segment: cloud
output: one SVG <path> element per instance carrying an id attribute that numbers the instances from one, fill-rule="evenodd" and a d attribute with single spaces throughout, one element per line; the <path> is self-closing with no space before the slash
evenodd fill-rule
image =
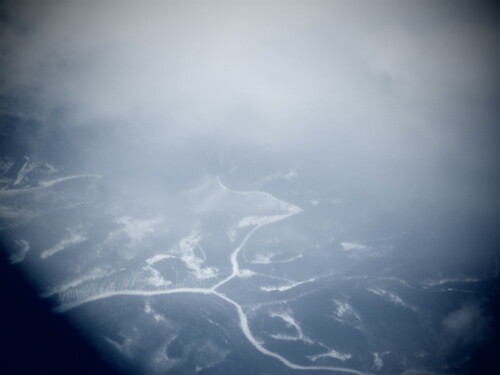
<path id="1" fill-rule="evenodd" d="M 17 93 L 34 101 L 41 117 L 59 108 L 69 108 L 76 123 L 105 118 L 148 118 L 159 127 L 175 126 L 175 131 L 189 133 L 225 131 L 235 136 L 244 128 L 246 135 L 263 142 L 270 129 L 284 139 L 302 134 L 326 121 L 369 122 L 382 132 L 393 133 L 394 122 L 414 123 L 426 119 L 427 105 L 439 99 L 444 106 L 454 91 L 460 88 L 470 90 L 473 84 L 482 89 L 493 72 L 478 68 L 487 66 L 488 41 L 474 23 L 468 29 L 466 39 L 460 21 L 444 23 L 444 16 L 428 19 L 432 33 L 409 26 L 409 22 L 420 25 L 427 13 L 435 10 L 429 5 L 399 5 L 389 2 L 372 5 L 353 3 L 316 1 L 310 2 L 289 1 L 244 3 L 153 1 L 142 3 L 128 1 L 76 2 L 54 1 L 43 3 L 26 1 L 17 6 L 11 3 L 4 8 L 11 21 L 4 23 L 5 75 L 6 84 L 3 95 Z"/>
<path id="2" fill-rule="evenodd" d="M 244 145 L 265 155 L 296 155 L 328 173 L 342 173 L 345 179 L 383 191 L 389 185 L 400 184 L 400 191 L 463 189 L 464 184 L 500 184 L 488 178 L 494 161 L 499 159 L 495 141 L 499 137 L 492 124 L 496 109 L 489 104 L 500 88 L 496 63 L 500 54 L 494 44 L 499 30 L 488 16 L 488 6 L 449 2 L 438 3 L 386 1 L 374 4 L 363 2 L 298 1 L 250 2 L 115 1 L 83 2 L 54 0 L 42 3 L 34 1 L 6 1 L 3 6 L 2 41 L 1 112 L 38 120 L 42 130 L 60 122 L 67 126 L 106 125 L 117 129 L 126 137 L 170 146 L 174 143 L 188 145 L 190 151 L 209 144 L 213 153 L 224 154 Z M 117 152 L 110 144 L 107 152 Z"/>

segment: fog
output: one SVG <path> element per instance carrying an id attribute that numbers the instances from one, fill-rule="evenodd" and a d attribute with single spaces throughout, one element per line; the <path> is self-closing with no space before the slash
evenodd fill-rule
<path id="1" fill-rule="evenodd" d="M 499 84 L 497 11 L 490 3 L 442 2 L 386 2 L 372 3 L 349 1 L 200 2 L 138 2 L 14 1 L 2 5 L 2 114 L 7 122 L 25 125 L 6 125 L 5 147 L 23 155 L 33 155 L 65 165 L 68 172 L 99 173 L 145 200 L 164 191 L 192 186 L 208 175 L 223 175 L 240 188 L 249 188 L 266 176 L 293 170 L 307 186 L 357 201 L 361 205 L 410 216 L 415 210 L 422 217 L 439 213 L 441 220 L 451 220 L 455 213 L 494 217 L 498 211 L 498 105 Z"/>
<path id="2" fill-rule="evenodd" d="M 388 2 L 373 4 L 350 2 L 225 2 L 66 2 L 17 2 L 4 4 L 2 90 L 4 113 L 39 121 L 41 126 L 49 127 L 57 121 L 69 127 L 95 125 L 116 127 L 121 132 L 168 145 L 174 139 L 188 143 L 192 140 L 201 140 L 217 149 L 244 145 L 268 156 L 299 153 L 321 165 L 344 164 L 343 174 L 366 173 L 371 182 L 387 168 L 390 175 L 416 173 L 420 179 L 459 179 L 452 184 L 464 183 L 464 179 L 483 179 L 496 160 L 494 123 L 496 118 L 494 99 L 498 93 L 498 51 L 494 43 L 498 34 L 494 19 L 488 19 L 489 7 L 462 3 Z"/>
<path id="3" fill-rule="evenodd" d="M 378 266 L 349 254 L 332 265 L 319 257 L 296 269 L 303 278 L 289 285 L 304 285 L 317 277 L 314 270 L 346 264 L 352 274 L 405 267 L 407 271 L 387 275 L 421 281 L 435 271 L 435 278 L 497 277 L 499 198 L 500 187 L 498 133 L 500 87 L 499 10 L 491 2 L 441 1 L 142 1 L 11 1 L 0 3 L 0 142 L 2 165 L 0 207 L 8 229 L 2 236 L 22 249 L 15 259 L 42 281 L 67 280 L 72 271 L 58 257 L 72 246 L 87 246 L 98 255 L 88 263 L 101 267 L 96 260 L 108 262 L 104 230 L 116 231 L 110 251 L 131 245 L 138 254 L 158 246 L 173 246 L 196 225 L 218 234 L 209 241 L 229 241 L 221 228 L 236 216 L 250 213 L 261 201 L 244 201 L 242 210 L 236 198 L 221 209 L 198 217 L 199 203 L 213 198 L 212 209 L 229 190 L 239 199 L 245 191 L 264 191 L 304 210 L 290 227 L 274 232 L 274 227 L 260 236 L 288 235 L 289 248 L 336 244 L 336 251 L 367 253 L 378 247 L 368 241 L 391 239 L 391 253 Z M 441 316 L 431 315 L 447 338 L 442 342 L 475 342 L 492 322 L 490 305 L 476 301 L 450 304 Z M 126 230 L 117 230 L 124 221 L 142 224 L 158 218 L 167 229 L 150 229 L 151 242 L 125 242 Z M 82 252 L 75 260 L 82 280 L 95 280 Z M 54 212 L 64 212 L 47 225 L 28 221 Z M 126 257 L 109 266 L 117 272 L 129 266 Z M 205 197 L 189 195 L 199 186 L 208 186 Z M 40 267 L 37 251 L 50 260 Z M 88 205 L 93 208 L 73 212 L 71 207 Z M 71 182 L 57 185 L 46 176 Z M 412 272 L 411 262 L 418 256 L 422 257 Z M 428 257 L 446 258 L 431 265 Z M 223 300 L 242 307 L 217 291 Z M 225 254 L 215 252 L 223 265 Z M 67 221 L 68 229 L 58 225 Z M 228 186 L 225 191 L 216 181 Z"/>

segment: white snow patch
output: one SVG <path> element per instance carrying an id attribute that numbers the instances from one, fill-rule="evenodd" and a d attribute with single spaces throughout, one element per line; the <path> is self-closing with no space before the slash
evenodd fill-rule
<path id="1" fill-rule="evenodd" d="M 274 257 L 279 254 L 275 254 L 268 252 L 262 252 L 264 253 L 259 253 L 255 255 L 254 259 L 251 260 L 251 263 L 256 264 L 261 264 L 282 263 L 289 263 L 302 258 L 304 254 L 298 254 L 287 259 L 281 260 L 273 260 Z"/>
<path id="2" fill-rule="evenodd" d="M 145 260 L 145 261 L 149 267 L 156 263 L 162 260 L 167 259 L 175 259 L 175 257 L 171 255 L 167 254 L 157 254 Z"/>
<path id="3" fill-rule="evenodd" d="M 292 336 L 283 334 L 273 334 L 269 336 L 276 340 L 293 341 L 299 341 L 300 339 L 300 338 L 296 336 Z"/>
<path id="4" fill-rule="evenodd" d="M 153 317 L 156 322 L 165 321 L 164 315 L 163 317 L 161 314 L 156 313 L 156 314 L 153 315 Z"/>
<path id="5" fill-rule="evenodd" d="M 288 311 L 272 312 L 270 313 L 270 317 L 274 318 L 278 318 L 284 321 L 287 326 L 293 328 L 296 332 L 296 336 L 277 334 L 270 336 L 276 339 L 293 340 L 302 340 L 312 345 L 313 341 L 303 333 L 302 329 L 298 322 L 294 319 L 291 312 L 287 310 Z"/>
<path id="6" fill-rule="evenodd" d="M 244 218 L 237 224 L 236 228 L 242 228 L 250 226 L 262 226 L 276 222 L 282 220 L 286 218 L 302 211 L 299 207 L 289 204 L 282 202 L 283 210 L 287 211 L 286 213 L 277 215 L 267 216 L 249 216 Z"/>
<path id="7" fill-rule="evenodd" d="M 412 310 L 415 310 L 415 308 L 405 303 L 400 297 L 395 294 L 385 290 L 378 288 L 367 288 L 367 290 L 388 300 L 397 305 L 399 305 L 408 308 Z"/>
<path id="8" fill-rule="evenodd" d="M 80 285 L 88 281 L 91 281 L 106 277 L 118 271 L 110 271 L 99 267 L 92 270 L 87 274 L 81 277 L 67 283 L 59 285 L 40 295 L 41 297 L 46 298 L 58 293 L 61 293 L 75 287 Z"/>
<path id="9" fill-rule="evenodd" d="M 335 300 L 334 303 L 335 301 L 336 306 L 335 315 L 339 317 L 343 317 L 350 309 L 350 307 L 348 303 Z"/>
<path id="10" fill-rule="evenodd" d="M 106 239 L 96 247 L 98 251 L 116 252 L 121 257 L 128 260 L 132 259 L 137 256 L 144 246 L 144 241 L 148 235 L 154 232 L 158 229 L 157 226 L 164 221 L 164 218 L 160 216 L 150 219 L 138 220 L 132 218 L 128 216 L 123 216 L 114 221 L 121 226 L 109 233 Z"/>
<path id="11" fill-rule="evenodd" d="M 333 300 L 335 306 L 333 312 L 333 319 L 342 324 L 349 325 L 356 329 L 362 331 L 364 330 L 363 325 L 363 321 L 358 313 L 348 302 L 336 300 Z"/>
<path id="12" fill-rule="evenodd" d="M 138 242 L 142 240 L 147 234 L 154 232 L 156 225 L 164 221 L 163 217 L 158 217 L 148 220 L 134 220 L 128 216 L 124 216 L 117 219 L 116 223 L 123 225 L 121 231 L 125 233 L 133 242 Z"/>
<path id="13" fill-rule="evenodd" d="M 340 318 L 353 317 L 360 321 L 361 321 L 361 319 L 357 312 L 354 309 L 349 303 L 337 300 L 334 300 L 335 305 L 336 307 L 334 313 L 336 317 Z"/>
<path id="14" fill-rule="evenodd" d="M 157 322 L 164 321 L 166 320 L 164 316 L 156 312 L 152 307 L 149 301 L 147 301 L 144 306 L 144 312 L 147 314 L 152 315 L 154 320 Z"/>
<path id="15" fill-rule="evenodd" d="M 331 350 L 328 352 L 315 355 L 307 356 L 310 360 L 315 361 L 321 358 L 323 358 L 328 357 L 337 359 L 341 361 L 344 361 L 349 359 L 352 358 L 352 355 L 348 353 L 342 353 L 335 350 Z"/>
<path id="16" fill-rule="evenodd" d="M 260 287 L 260 290 L 268 292 L 277 291 L 281 292 L 294 288 L 303 284 L 312 282 L 316 280 L 317 279 L 312 278 L 310 279 L 298 282 L 293 282 L 286 285 L 280 286 L 264 286 Z"/>
<path id="17" fill-rule="evenodd" d="M 249 278 L 255 275 L 256 273 L 254 271 L 247 269 L 243 269 L 245 270 L 239 270 L 238 275 L 238 277 L 243 278 Z"/>
<path id="18" fill-rule="evenodd" d="M 186 237 L 182 239 L 178 245 L 173 252 L 180 255 L 180 259 L 184 262 L 186 266 L 196 278 L 201 279 L 205 279 L 212 278 L 218 275 L 217 268 L 213 267 L 208 267 L 204 265 L 204 260 L 196 256 L 195 249 L 199 248 L 199 242 L 201 238 L 198 232 L 194 230 Z"/>
<path id="19" fill-rule="evenodd" d="M 274 318 L 278 318 L 284 321 L 287 325 L 296 329 L 297 333 L 302 332 L 300 327 L 293 317 L 289 311 L 286 311 L 282 312 L 272 312 L 270 313 L 270 317 Z"/>
<path id="20" fill-rule="evenodd" d="M 150 266 L 144 266 L 143 269 L 150 272 L 150 276 L 147 278 L 147 282 L 151 285 L 157 287 L 165 287 L 171 284 L 172 284 L 172 282 L 163 278 L 159 271 L 154 268 Z"/>
<path id="21" fill-rule="evenodd" d="M 77 244 L 80 244 L 88 239 L 87 235 L 80 227 L 75 229 L 71 230 L 69 234 L 52 247 L 43 251 L 40 255 L 41 258 L 44 259 L 68 248 Z"/>
<path id="22" fill-rule="evenodd" d="M 342 245 L 343 250 L 347 251 L 356 250 L 363 250 L 367 249 L 367 246 L 359 243 L 349 242 L 341 242 L 341 247 Z"/>
<path id="23" fill-rule="evenodd" d="M 262 226 L 272 222 L 274 217 L 275 216 L 248 216 L 250 217 L 246 217 L 239 221 L 236 227 L 238 228 L 242 228 L 250 226 L 257 226 L 261 225 Z"/>

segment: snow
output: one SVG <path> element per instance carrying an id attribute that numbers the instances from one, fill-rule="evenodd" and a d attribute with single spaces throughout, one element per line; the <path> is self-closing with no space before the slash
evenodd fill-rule
<path id="1" fill-rule="evenodd" d="M 347 251 L 354 250 L 362 250 L 367 249 L 367 246 L 359 243 L 351 242 L 341 242 L 341 247 L 342 245 L 343 250 Z"/>
<path id="2" fill-rule="evenodd" d="M 194 250 L 199 248 L 199 242 L 201 238 L 197 230 L 193 230 L 188 236 L 182 239 L 173 252 L 180 256 L 180 260 L 184 262 L 186 266 L 197 279 L 207 279 L 216 277 L 218 273 L 217 268 L 205 266 L 202 258 L 196 256 L 196 254 Z"/>
<path id="3" fill-rule="evenodd" d="M 296 340 L 301 340 L 311 344 L 314 342 L 304 334 L 300 325 L 294 318 L 290 310 L 286 310 L 288 311 L 284 311 L 272 312 L 270 313 L 270 317 L 280 319 L 284 321 L 287 326 L 292 328 L 296 331 L 296 335 L 294 336 L 289 335 L 277 334 L 270 336 L 276 339 L 289 340 L 295 341 Z"/>
<path id="4" fill-rule="evenodd" d="M 256 264 L 262 264 L 283 263 L 289 263 L 302 258 L 304 254 L 298 254 L 293 256 L 288 259 L 280 260 L 273 260 L 274 257 L 279 254 L 275 254 L 268 252 L 262 252 L 264 253 L 259 253 L 255 255 L 254 259 L 251 260 L 251 263 Z"/>
<path id="5" fill-rule="evenodd" d="M 30 161 L 28 157 L 25 157 L 26 160 L 22 167 L 19 171 L 17 175 L 16 179 L 13 184 L 13 186 L 16 186 L 20 184 L 25 178 L 25 176 L 32 168 L 31 164 L 30 166 Z"/>
<path id="6" fill-rule="evenodd" d="M 147 282 L 151 285 L 155 287 L 165 287 L 173 283 L 169 280 L 165 280 L 158 270 L 150 266 L 145 266 L 144 269 L 150 273 L 149 277 L 147 278 Z"/>
<path id="7" fill-rule="evenodd" d="M 393 293 L 379 288 L 367 288 L 367 290 L 392 302 L 393 304 L 402 306 L 408 308 L 412 310 L 415 310 L 415 308 L 405 303 L 400 297 Z"/>
<path id="8" fill-rule="evenodd" d="M 361 319 L 357 312 L 354 309 L 349 303 L 343 301 L 335 300 L 334 301 L 334 302 L 336 306 L 334 313 L 338 319 L 339 318 L 342 322 L 342 319 L 349 317 L 354 317 L 356 320 L 361 321 Z"/>
<path id="9" fill-rule="evenodd" d="M 256 273 L 248 269 L 243 269 L 245 270 L 239 270 L 238 275 L 238 277 L 243 278 L 249 278 L 255 275 Z"/>
<path id="10" fill-rule="evenodd" d="M 91 270 L 91 271 L 84 275 L 69 282 L 61 284 L 56 287 L 49 290 L 41 294 L 41 297 L 46 298 L 65 291 L 78 286 L 88 281 L 91 281 L 106 277 L 118 271 L 112 271 L 99 267 L 98 267 Z"/>
<path id="11" fill-rule="evenodd" d="M 70 231 L 70 233 L 62 239 L 56 244 L 52 247 L 43 251 L 40 255 L 41 258 L 44 259 L 69 248 L 72 246 L 82 243 L 88 239 L 87 235 L 82 229 L 78 228 Z"/>
<path id="12" fill-rule="evenodd" d="M 171 255 L 162 253 L 161 254 L 157 254 L 145 260 L 145 261 L 149 267 L 156 263 L 165 259 L 175 259 L 175 257 Z"/>
<path id="13" fill-rule="evenodd" d="M 325 353 L 315 355 L 307 356 L 310 360 L 315 361 L 321 358 L 323 358 L 328 357 L 337 359 L 341 361 L 345 361 L 353 357 L 352 356 L 352 355 L 348 353 L 342 353 L 332 349 L 332 350 L 329 351 Z"/>
<path id="14" fill-rule="evenodd" d="M 161 217 L 157 217 L 152 219 L 146 220 L 135 220 L 128 216 L 124 216 L 117 219 L 115 222 L 122 225 L 121 231 L 125 233 L 133 242 L 138 242 L 142 240 L 146 235 L 155 231 L 155 226 L 165 220 Z"/>
<path id="15" fill-rule="evenodd" d="M 277 291 L 281 292 L 292 289 L 298 286 L 302 285 L 306 283 L 314 282 L 316 279 L 312 278 L 310 279 L 298 282 L 292 282 L 286 285 L 280 286 L 263 286 L 259 288 L 263 291 L 269 292 L 276 291 Z"/>
<path id="16" fill-rule="evenodd" d="M 383 356 L 389 354 L 390 352 L 388 351 L 386 351 L 381 353 L 373 352 L 372 354 L 374 358 L 374 362 L 372 367 L 377 371 L 380 371 L 384 365 L 383 358 Z"/>

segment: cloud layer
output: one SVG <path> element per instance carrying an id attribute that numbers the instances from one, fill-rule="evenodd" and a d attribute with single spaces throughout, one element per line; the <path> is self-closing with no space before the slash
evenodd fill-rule
<path id="1" fill-rule="evenodd" d="M 4 3 L 2 11 L 2 113 L 36 120 L 48 127 L 53 122 L 63 122 L 69 126 L 108 124 L 128 134 L 168 145 L 172 140 L 214 142 L 216 150 L 243 144 L 260 152 L 289 154 L 299 152 L 324 166 L 349 163 L 344 172 L 353 177 L 356 170 L 369 181 L 376 179 L 423 181 L 446 180 L 447 187 L 438 184 L 432 189 L 444 189 L 472 180 L 487 190 L 498 184 L 496 180 L 485 181 L 498 159 L 495 143 L 498 137 L 494 125 L 498 112 L 493 103 L 499 92 L 497 63 L 500 55 L 494 44 L 498 34 L 493 7 L 485 3 L 473 6 L 464 2 L 383 2 L 375 4 L 348 1 L 202 2 L 160 1 L 136 2 L 132 1 L 70 2 L 53 0 L 48 2 L 16 1 Z"/>

